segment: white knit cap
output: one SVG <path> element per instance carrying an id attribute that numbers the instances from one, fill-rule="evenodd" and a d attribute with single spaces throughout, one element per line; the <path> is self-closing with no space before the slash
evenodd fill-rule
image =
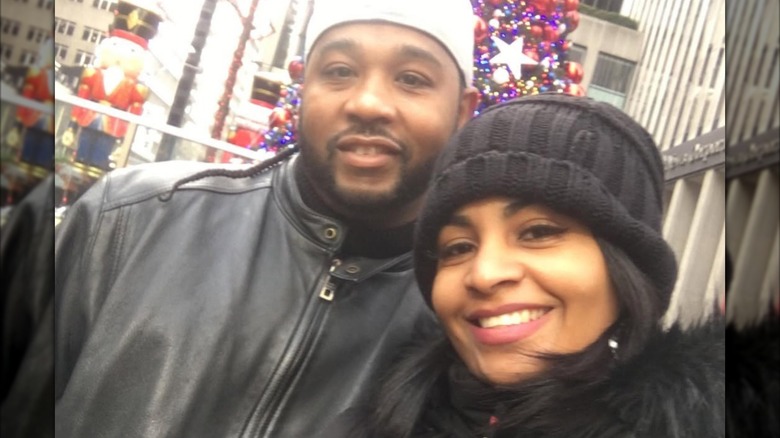
<path id="1" fill-rule="evenodd" d="M 467 85 L 471 85 L 473 76 L 474 26 L 473 10 L 469 0 L 316 0 L 312 14 L 306 31 L 304 59 L 307 59 L 314 44 L 324 32 L 334 26 L 358 21 L 382 21 L 406 26 L 428 34 L 438 41 L 447 49 L 462 72 Z"/>

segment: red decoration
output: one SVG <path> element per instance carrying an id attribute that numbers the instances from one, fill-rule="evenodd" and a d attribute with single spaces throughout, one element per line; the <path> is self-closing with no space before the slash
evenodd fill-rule
<path id="1" fill-rule="evenodd" d="M 549 14 L 555 11 L 557 2 L 557 0 L 530 0 L 526 3 L 536 8 L 537 12 L 541 14 Z"/>
<path id="2" fill-rule="evenodd" d="M 530 27 L 530 34 L 536 39 L 540 39 L 543 35 L 543 27 L 537 24 L 535 24 Z"/>
<path id="3" fill-rule="evenodd" d="M 289 110 L 279 107 L 274 109 L 269 117 L 269 123 L 270 127 L 283 127 L 292 120 L 292 114 Z"/>
<path id="4" fill-rule="evenodd" d="M 564 0 L 564 10 L 568 12 L 569 11 L 576 11 L 578 8 L 579 4 L 579 0 Z"/>
<path id="5" fill-rule="evenodd" d="M 544 28 L 543 35 L 544 33 L 544 39 L 548 41 L 555 41 L 559 39 L 559 33 L 557 29 L 553 26 L 548 24 Z"/>
<path id="6" fill-rule="evenodd" d="M 579 63 L 575 62 L 567 62 L 566 68 L 566 72 L 567 76 L 571 79 L 574 84 L 579 84 L 583 77 L 583 68 Z"/>
<path id="7" fill-rule="evenodd" d="M 503 0 L 491 0 L 491 4 L 494 6 L 500 6 L 502 4 Z"/>
<path id="8" fill-rule="evenodd" d="M 572 83 L 568 85 L 567 89 L 567 93 L 576 96 L 585 96 L 585 89 L 582 85 Z"/>
<path id="9" fill-rule="evenodd" d="M 565 19 L 567 23 L 567 28 L 568 32 L 572 32 L 577 28 L 580 21 L 580 15 L 578 11 L 570 11 L 565 14 Z"/>
<path id="10" fill-rule="evenodd" d="M 259 133 L 253 130 L 243 127 L 239 127 L 231 131 L 228 135 L 227 141 L 230 143 L 238 146 L 247 147 L 251 146 L 259 141 Z"/>
<path id="11" fill-rule="evenodd" d="M 290 76 L 292 80 L 298 82 L 303 78 L 304 65 L 301 59 L 296 57 L 288 63 L 288 71 Z"/>
<path id="12" fill-rule="evenodd" d="M 474 38 L 476 43 L 482 42 L 489 34 L 488 30 L 488 26 L 486 22 L 482 18 L 475 15 L 474 18 Z"/>

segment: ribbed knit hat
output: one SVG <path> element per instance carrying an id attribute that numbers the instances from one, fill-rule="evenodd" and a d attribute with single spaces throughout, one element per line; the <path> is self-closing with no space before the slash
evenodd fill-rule
<path id="1" fill-rule="evenodd" d="M 676 280 L 677 270 L 674 254 L 661 235 L 663 200 L 663 167 L 659 152 L 651 137 L 640 125 L 614 106 L 582 97 L 550 93 L 524 97 L 490 107 L 468 123 L 454 136 L 437 161 L 431 187 L 416 226 L 414 255 L 416 276 L 427 303 L 431 306 L 431 289 L 437 266 L 434 255 L 439 232 L 454 212 L 465 204 L 491 196 L 505 196 L 543 205 L 574 218 L 588 226 L 593 234 L 622 249 L 664 296 L 666 309 Z"/>
<path id="2" fill-rule="evenodd" d="M 306 60 L 318 38 L 326 31 L 335 26 L 355 22 L 384 22 L 402 25 L 425 33 L 439 41 L 450 54 L 463 74 L 466 85 L 471 85 L 473 77 L 474 27 L 474 18 L 473 9 L 469 0 L 317 0 L 308 24 L 305 36 L 304 59 Z"/>

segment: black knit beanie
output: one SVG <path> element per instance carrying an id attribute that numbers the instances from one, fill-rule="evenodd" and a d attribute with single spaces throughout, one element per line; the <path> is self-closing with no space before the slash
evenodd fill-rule
<path id="1" fill-rule="evenodd" d="M 661 235 L 663 200 L 663 167 L 659 152 L 651 137 L 640 125 L 614 106 L 582 97 L 551 93 L 524 97 L 490 107 L 468 123 L 454 136 L 437 161 L 430 189 L 416 226 L 414 255 L 417 280 L 427 303 L 431 307 L 431 289 L 437 266 L 434 254 L 439 232 L 454 212 L 467 203 L 491 196 L 505 196 L 519 199 L 529 204 L 541 204 L 574 218 L 588 226 L 593 234 L 622 249 L 639 269 L 645 273 L 665 298 L 665 309 L 676 281 L 677 269 L 674 254 Z"/>

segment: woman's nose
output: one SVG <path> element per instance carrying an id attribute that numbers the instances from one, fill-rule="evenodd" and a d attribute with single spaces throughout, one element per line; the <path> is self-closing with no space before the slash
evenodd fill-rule
<path id="1" fill-rule="evenodd" d="M 479 249 L 473 260 L 465 280 L 467 286 L 477 292 L 484 294 L 493 294 L 505 287 L 520 283 L 525 275 L 525 267 L 518 254 L 509 251 L 501 246 L 493 245 Z"/>

